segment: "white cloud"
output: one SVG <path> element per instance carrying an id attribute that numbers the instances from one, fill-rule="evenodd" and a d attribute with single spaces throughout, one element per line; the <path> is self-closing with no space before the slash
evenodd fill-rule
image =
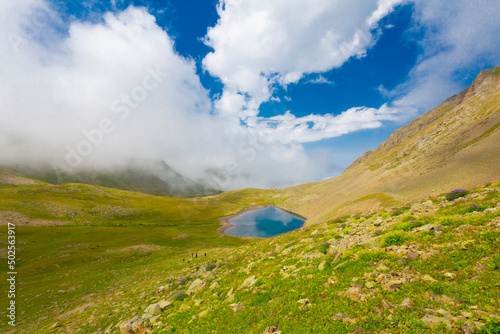
<path id="1" fill-rule="evenodd" d="M 220 19 L 215 27 L 209 29 L 204 42 L 215 50 L 203 58 L 203 65 L 212 75 L 218 77 L 224 85 L 223 100 L 230 95 L 235 99 L 237 95 L 245 96 L 245 104 L 240 104 L 240 108 L 224 109 L 224 113 L 231 112 L 250 124 L 271 124 L 271 121 L 252 119 L 258 117 L 260 104 L 271 99 L 274 85 L 279 85 L 286 88 L 288 84 L 296 83 L 306 74 L 324 72 L 342 65 L 351 57 L 363 57 L 367 49 L 373 45 L 376 38 L 372 33 L 380 19 L 392 11 L 402 0 L 341 1 L 319 0 L 308 1 L 290 0 L 269 1 L 263 0 L 240 1 L 234 0 L 223 0 L 218 8 Z M 339 132 L 329 127 L 336 126 L 336 122 L 330 122 L 331 116 L 318 116 L 308 122 L 318 122 L 323 131 L 316 131 L 318 139 L 330 137 Z M 309 141 L 311 136 L 292 136 L 299 142 Z M 320 76 L 312 83 L 330 83 L 324 77 Z M 308 133 L 308 131 L 295 131 L 299 133 Z M 352 131 L 358 127 L 353 124 Z M 277 131 L 269 128 L 268 132 Z M 289 141 L 283 137 L 282 141 Z M 278 131 L 283 134 L 287 131 Z"/>
<path id="2" fill-rule="evenodd" d="M 154 17 L 144 9 L 131 7 L 123 12 L 105 14 L 102 23 L 73 22 L 65 35 L 59 32 L 57 15 L 44 1 L 20 0 L 0 2 L 0 30 L 5 33 L 0 43 L 0 97 L 2 101 L 0 112 L 0 164 L 12 163 L 49 164 L 56 162 L 58 168 L 97 168 L 122 165 L 132 158 L 136 160 L 163 159 L 185 175 L 195 178 L 207 177 L 207 170 L 217 171 L 217 175 L 208 178 L 218 188 L 230 189 L 247 186 L 268 187 L 304 182 L 323 173 L 325 164 L 320 161 L 311 161 L 301 145 L 270 143 L 244 126 L 228 111 L 245 105 L 251 114 L 252 105 L 245 96 L 227 91 L 216 101 L 219 113 L 212 115 L 213 106 L 197 75 L 194 61 L 182 57 L 175 52 L 172 38 L 156 24 Z M 44 12 L 45 21 L 34 24 L 32 18 Z M 42 32 L 30 34 L 30 30 Z M 245 80 L 252 81 L 251 74 Z"/>
<path id="3" fill-rule="evenodd" d="M 360 130 L 377 128 L 382 125 L 381 121 L 386 120 L 397 120 L 397 111 L 385 105 L 378 109 L 362 107 L 360 108 L 352 108 L 337 115 L 328 114 L 324 115 L 311 115 L 297 118 L 288 111 L 283 115 L 276 116 L 268 118 L 258 118 L 257 122 L 253 126 L 256 131 L 270 140 L 280 142 L 284 144 L 297 142 L 298 143 L 304 143 L 318 141 L 325 138 L 331 138 L 336 137 Z"/>
<path id="4" fill-rule="evenodd" d="M 389 94 L 399 96 L 392 105 L 402 111 L 413 112 L 423 112 L 435 106 L 464 87 L 464 82 L 470 82 L 479 71 L 487 67 L 500 65 L 500 26 L 498 18 L 500 17 L 500 2 L 493 0 L 486 0 L 472 1 L 460 0 L 454 1 L 452 6 L 447 1 L 415 0 L 414 29 L 427 31 L 421 44 L 422 53 L 417 64 L 411 72 L 409 80 Z M 464 78 L 464 75 L 472 76 Z"/>
<path id="5" fill-rule="evenodd" d="M 306 83 L 311 84 L 324 84 L 333 85 L 334 83 L 323 76 L 321 75 L 319 75 L 319 76 L 313 79 L 307 81 Z"/>
<path id="6" fill-rule="evenodd" d="M 316 0 L 307 2 L 296 0 L 284 0 L 276 1 L 254 0 L 248 1 L 224 0 L 218 10 L 220 17 L 218 24 L 208 30 L 205 43 L 215 50 L 204 58 L 203 64 L 211 74 L 218 77 L 228 88 L 249 94 L 257 99 L 265 101 L 269 98 L 272 84 L 278 82 L 283 85 L 296 82 L 306 73 L 323 72 L 342 65 L 345 61 L 354 56 L 361 57 L 374 42 L 374 37 L 371 32 L 379 20 L 390 12 L 402 0 L 342 1 Z"/>
<path id="7" fill-rule="evenodd" d="M 295 0 L 270 1 L 258 0 L 244 1 L 224 0 L 219 8 L 220 19 L 217 25 L 209 30 L 205 42 L 215 50 L 203 59 L 204 67 L 213 75 L 219 77 L 232 96 L 244 95 L 244 102 L 238 108 L 226 109 L 226 113 L 233 113 L 251 125 L 259 124 L 260 129 L 266 125 L 276 124 L 274 119 L 268 121 L 258 118 L 260 104 L 271 99 L 274 86 L 279 85 L 285 87 L 300 80 L 305 75 L 312 73 L 321 73 L 343 65 L 350 57 L 362 57 L 375 42 L 379 33 L 378 22 L 399 4 L 410 2 L 393 0 L 365 1 L 339 1 L 317 0 L 306 2 Z M 465 80 L 456 78 L 462 73 L 476 73 L 485 67 L 498 65 L 500 61 L 500 26 L 498 22 L 500 2 L 492 0 L 469 1 L 457 0 L 451 7 L 447 1 L 414 1 L 414 29 L 427 32 L 421 44 L 422 53 L 407 82 L 390 91 L 381 85 L 378 91 L 391 101 L 393 119 L 406 119 L 433 107 L 462 88 Z M 299 142 L 306 142 L 314 138 L 318 140 L 342 133 L 334 128 L 338 125 L 331 121 L 332 115 L 314 117 L 307 122 L 317 122 L 320 129 L 311 137 L 307 127 L 299 126 L 295 136 L 286 135 L 286 131 L 278 131 L 285 137 L 279 139 L 285 142 L 293 138 Z M 283 128 L 291 129 L 292 124 L 304 124 L 299 118 Z M 321 76 L 309 83 L 327 83 Z M 277 128 L 268 128 L 266 132 L 273 132 L 278 140 Z M 358 128 L 353 121 L 351 131 Z"/>

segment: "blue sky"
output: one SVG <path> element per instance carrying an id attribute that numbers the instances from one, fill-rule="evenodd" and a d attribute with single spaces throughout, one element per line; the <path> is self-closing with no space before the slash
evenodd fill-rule
<path id="1" fill-rule="evenodd" d="M 22 0 L 4 2 L 1 9 L 4 16 L 2 31 L 8 32 L 2 43 L 4 75 L 11 70 L 16 78 L 3 95 L 7 102 L 4 133 L 28 133 L 24 150 L 33 151 L 47 150 L 51 165 L 55 160 L 72 168 L 107 166 L 132 159 L 162 159 L 184 174 L 199 180 L 215 173 L 221 177 L 214 181 L 219 187 L 230 189 L 246 186 L 279 187 L 337 175 L 364 151 L 375 148 L 396 129 L 469 85 L 480 70 L 499 65 L 500 56 L 500 3 L 490 0 L 445 2 L 425 0 L 345 1 L 318 0 L 302 1 L 172 0 L 114 0 L 110 1 Z M 156 88 L 135 103 L 126 106 L 126 95 L 139 100 L 137 86 L 149 79 L 151 68 L 164 68 Z M 113 130 L 94 143 L 86 135 L 107 118 L 114 122 Z M 131 108 L 131 117 L 118 121 L 113 113 L 120 108 Z M 45 127 L 29 128 L 30 123 L 44 122 Z M 0 144 L 13 143 L 5 134 Z M 30 74 L 39 84 L 25 82 Z M 83 151 L 90 140 L 89 153 Z M 35 159 L 33 152 L 23 155 Z M 22 159 L 12 154 L 9 159 Z"/>

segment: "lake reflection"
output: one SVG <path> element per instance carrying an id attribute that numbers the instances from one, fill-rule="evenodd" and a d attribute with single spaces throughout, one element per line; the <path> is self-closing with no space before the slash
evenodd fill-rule
<path id="1" fill-rule="evenodd" d="M 233 226 L 225 230 L 224 233 L 233 236 L 242 236 L 266 238 L 285 233 L 299 228 L 304 225 L 305 220 L 289 213 L 269 205 L 268 207 L 250 211 L 244 213 L 229 220 L 229 221 Z"/>

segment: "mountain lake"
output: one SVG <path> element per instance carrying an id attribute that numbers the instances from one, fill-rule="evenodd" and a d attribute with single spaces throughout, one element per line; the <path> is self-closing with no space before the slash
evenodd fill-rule
<path id="1" fill-rule="evenodd" d="M 223 231 L 225 234 L 233 236 L 240 236 L 264 238 L 268 238 L 301 228 L 304 224 L 305 220 L 297 216 L 272 206 L 265 207 L 248 211 L 235 216 L 227 221 L 231 226 Z"/>

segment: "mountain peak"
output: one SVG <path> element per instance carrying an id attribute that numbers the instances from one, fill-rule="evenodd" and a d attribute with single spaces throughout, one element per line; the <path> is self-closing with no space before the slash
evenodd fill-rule
<path id="1" fill-rule="evenodd" d="M 431 195 L 436 195 L 454 188 L 480 186 L 500 178 L 500 115 L 500 67 L 482 71 L 470 87 L 451 97 L 437 107 L 418 117 L 407 125 L 398 129 L 373 151 L 366 152 L 352 163 L 342 174 L 334 178 L 303 186 L 285 201 L 286 208 L 310 218 L 308 224 L 323 222 L 340 216 L 421 199 Z M 314 195 L 315 201 L 305 200 Z"/>

